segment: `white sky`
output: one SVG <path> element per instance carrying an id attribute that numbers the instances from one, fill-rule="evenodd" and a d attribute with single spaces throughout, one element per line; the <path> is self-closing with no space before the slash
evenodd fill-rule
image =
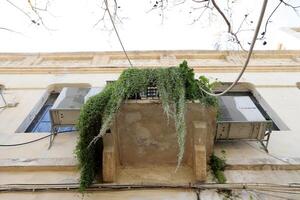
<path id="1" fill-rule="evenodd" d="M 93 27 L 97 20 L 100 18 L 102 11 L 100 7 L 102 0 L 50 0 L 51 4 L 48 8 L 49 12 L 42 15 L 46 25 L 53 30 L 47 30 L 42 26 L 37 26 L 31 23 L 29 19 L 22 13 L 15 8 L 8 4 L 7 0 L 0 0 L 0 27 L 10 28 L 23 34 L 17 34 L 0 30 L 0 52 L 48 52 L 71 51 L 111 51 L 122 50 L 114 33 L 104 29 L 103 23 Z M 122 39 L 127 50 L 169 50 L 200 49 L 214 49 L 217 41 L 222 41 L 221 49 L 233 49 L 232 44 L 225 42 L 227 37 L 223 34 L 227 29 L 220 16 L 212 16 L 210 21 L 207 16 L 203 16 L 201 20 L 191 25 L 192 20 L 199 14 L 199 10 L 192 10 L 190 7 L 196 4 L 187 3 L 165 11 L 165 19 L 163 24 L 161 24 L 161 18 L 157 12 L 146 13 L 151 7 L 151 0 L 118 0 L 120 7 L 120 11 L 119 16 L 123 17 L 123 23 L 117 25 Z M 267 39 L 268 44 L 263 46 L 262 41 L 258 41 L 255 49 L 276 49 L 280 40 L 284 37 L 278 29 L 284 26 L 300 27 L 300 19 L 292 9 L 282 6 L 275 14 L 269 28 Z M 237 0 L 234 7 L 233 20 L 236 29 L 246 12 L 250 12 L 249 21 L 254 20 L 253 27 L 255 27 L 261 5 L 263 0 Z M 241 39 L 245 42 L 251 41 L 253 32 L 242 32 Z M 269 0 L 267 16 L 280 0 Z M 27 0 L 9 0 L 27 10 L 26 6 Z M 299 0 L 291 0 L 290 2 L 296 4 L 300 4 Z M 110 23 L 108 20 L 104 22 L 110 28 Z M 292 48 L 300 49 L 300 46 L 294 45 Z M 44 2 L 47 0 L 39 0 L 38 2 Z M 222 4 L 226 0 L 219 0 Z M 249 47 L 246 43 L 245 47 Z"/>

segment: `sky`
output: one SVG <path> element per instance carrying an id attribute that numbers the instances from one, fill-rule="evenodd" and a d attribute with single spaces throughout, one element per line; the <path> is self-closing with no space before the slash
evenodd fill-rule
<path id="1" fill-rule="evenodd" d="M 101 18 L 103 11 L 101 8 L 101 0 L 49 0 L 48 12 L 40 12 L 46 26 L 41 25 L 37 26 L 31 22 L 27 15 L 12 6 L 9 2 L 10 1 L 19 7 L 28 14 L 32 16 L 26 0 L 0 0 L 0 27 L 10 29 L 18 33 L 11 32 L 0 29 L 0 52 L 67 52 L 90 51 L 120 51 L 121 47 L 114 32 L 112 31 L 110 22 L 107 18 L 95 26 L 96 22 Z M 169 0 L 169 8 L 164 11 L 164 17 L 162 21 L 161 13 L 157 10 L 150 11 L 155 1 L 149 0 L 117 0 L 120 6 L 118 15 L 123 22 L 116 24 L 125 47 L 128 50 L 208 50 L 218 49 L 225 50 L 230 50 L 238 48 L 235 44 L 227 41 L 226 27 L 221 17 L 215 14 L 204 14 L 198 21 L 194 22 L 200 14 L 199 4 L 192 3 L 192 1 L 186 0 L 186 3 L 175 6 L 173 2 L 181 3 L 180 0 Z M 272 18 L 272 22 L 268 25 L 268 31 L 265 40 L 257 42 L 256 49 L 277 49 L 278 43 L 286 37 L 280 29 L 282 27 L 300 27 L 300 17 L 292 9 L 282 5 L 276 12 Z M 244 28 L 253 29 L 256 24 L 263 0 L 235 0 L 232 9 L 233 10 L 231 19 L 235 31 L 239 26 L 246 12 L 250 14 L 247 19 L 248 25 Z M 249 43 L 253 35 L 253 31 L 241 31 L 240 38 L 244 43 L 245 49 L 249 48 Z M 265 19 L 266 19 L 280 0 L 269 0 Z M 37 5 L 43 8 L 47 0 L 38 0 Z M 226 7 L 225 0 L 220 0 L 220 6 L 226 11 Z M 295 44 L 291 49 L 299 49 L 300 46 Z M 297 0 L 291 0 L 288 2 L 297 4 Z M 266 40 L 267 45 L 262 45 Z"/>

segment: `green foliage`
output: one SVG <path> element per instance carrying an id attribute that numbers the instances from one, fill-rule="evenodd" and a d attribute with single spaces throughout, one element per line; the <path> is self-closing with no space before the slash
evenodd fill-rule
<path id="1" fill-rule="evenodd" d="M 179 148 L 178 157 L 178 167 L 182 160 L 184 152 L 185 136 L 186 127 L 185 126 L 185 104 L 186 100 L 198 100 L 207 106 L 216 106 L 216 99 L 206 96 L 198 87 L 203 84 L 209 92 L 212 88 L 208 80 L 202 78 L 198 80 L 194 78 L 194 74 L 193 69 L 188 68 L 186 60 L 178 67 L 147 69 L 143 69 L 131 68 L 123 71 L 118 80 L 106 86 L 102 92 L 91 98 L 87 102 L 82 108 L 77 126 L 80 133 L 76 149 L 77 156 L 81 173 L 80 182 L 81 189 L 83 190 L 91 184 L 99 170 L 102 144 L 101 138 L 110 127 L 123 101 L 139 93 L 146 91 L 148 86 L 156 86 L 161 100 L 163 109 L 168 118 L 174 119 Z"/>
<path id="2" fill-rule="evenodd" d="M 226 165 L 226 160 L 224 155 L 222 158 L 217 157 L 215 154 L 212 154 L 210 158 L 210 160 L 209 164 L 213 174 L 218 183 L 225 183 L 226 181 L 226 176 L 225 178 L 224 172 Z"/>
<path id="3" fill-rule="evenodd" d="M 199 94 L 198 98 L 206 105 L 209 105 L 218 106 L 218 103 L 217 98 L 214 97 L 207 94 L 201 90 L 199 90 Z M 200 76 L 197 83 L 199 87 L 200 87 L 207 91 L 212 92 L 212 89 L 219 83 L 215 82 L 210 83 L 209 79 L 204 76 Z"/>
<path id="4" fill-rule="evenodd" d="M 191 100 L 200 100 L 204 105 L 209 106 L 213 106 L 217 107 L 218 103 L 216 98 L 207 94 L 198 88 L 200 87 L 209 92 L 212 92 L 212 90 L 218 82 L 214 82 L 210 83 L 209 79 L 204 76 L 200 76 L 199 79 L 195 79 L 195 75 L 194 74 L 193 69 L 189 68 L 186 61 L 182 61 L 184 62 L 178 66 L 184 80 L 184 81 L 186 93 L 186 99 Z"/>
<path id="5" fill-rule="evenodd" d="M 109 99 L 112 92 L 112 87 L 109 86 L 104 89 L 104 91 L 95 96 L 89 99 L 87 103 L 83 107 L 81 111 L 77 126 L 79 133 L 79 139 L 76 148 L 76 154 L 79 161 L 79 167 L 81 171 L 80 184 L 82 190 L 91 184 L 95 177 L 97 173 L 100 169 L 101 165 L 102 140 L 101 139 L 94 145 L 90 146 L 90 148 L 87 148 L 89 144 L 93 139 L 99 132 L 101 127 L 102 121 L 102 114 Z"/>
<path id="6" fill-rule="evenodd" d="M 184 84 L 186 92 L 185 97 L 189 100 L 198 99 L 199 94 L 199 90 L 197 82 L 199 81 L 195 78 L 195 76 L 193 70 L 194 69 L 189 68 L 187 64 L 187 61 L 182 61 L 184 62 L 179 65 L 179 70 L 184 81 Z"/>

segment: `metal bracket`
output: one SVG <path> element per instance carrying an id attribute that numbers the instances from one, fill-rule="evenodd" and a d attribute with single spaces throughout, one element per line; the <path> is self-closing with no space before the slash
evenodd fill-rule
<path id="1" fill-rule="evenodd" d="M 49 138 L 49 143 L 48 150 L 51 148 L 54 141 L 56 134 L 57 136 L 57 131 L 56 127 L 52 126 L 51 129 L 51 134 Z"/>
<path id="2" fill-rule="evenodd" d="M 240 141 L 238 140 L 247 141 L 254 141 L 259 142 L 262 146 L 263 150 L 267 153 L 269 153 L 268 150 L 268 146 L 270 138 L 272 131 L 272 123 L 270 122 L 265 126 L 267 126 L 265 131 L 264 136 L 263 138 L 256 138 L 258 139 L 250 138 L 229 138 L 228 133 L 230 129 L 230 123 L 225 127 L 221 127 L 219 135 L 218 134 L 218 124 L 216 130 L 215 141 Z"/>
<path id="3" fill-rule="evenodd" d="M 15 107 L 19 104 L 16 102 L 12 102 L 10 103 L 6 101 L 3 94 L 1 88 L 0 91 L 0 95 L 4 103 L 4 106 L 1 106 L 0 109 L 3 108 Z"/>
<path id="4" fill-rule="evenodd" d="M 263 148 L 266 152 L 266 153 L 270 153 L 268 151 L 268 146 L 270 137 L 272 130 L 271 128 L 268 128 L 267 132 L 266 130 L 265 136 L 263 140 L 260 140 L 260 142 Z"/>
<path id="5" fill-rule="evenodd" d="M 4 108 L 7 107 L 7 103 L 4 97 L 1 89 L 0 90 L 0 94 L 2 99 L 4 103 L 4 106 L 0 107 L 0 108 Z"/>

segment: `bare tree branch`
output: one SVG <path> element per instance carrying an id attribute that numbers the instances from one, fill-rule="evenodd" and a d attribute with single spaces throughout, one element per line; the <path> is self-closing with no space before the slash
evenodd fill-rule
<path id="1" fill-rule="evenodd" d="M 32 18 L 29 14 L 22 9 L 11 1 L 10 0 L 6 0 L 7 2 L 15 8 L 22 13 L 28 18 L 30 18 L 28 19 L 32 22 L 33 19 Z"/>
<path id="2" fill-rule="evenodd" d="M 158 10 L 159 8 L 159 15 L 161 18 L 161 24 L 165 23 L 164 22 L 165 16 L 165 12 L 164 14 L 165 8 L 166 10 L 169 4 L 169 1 L 167 0 L 155 0 L 155 3 L 152 5 L 151 9 L 146 12 L 147 13 L 149 13 L 155 10 Z M 176 4 L 174 5 L 179 5 L 184 3 L 185 1 L 185 0 L 181 2 L 178 3 L 180 4 Z"/>
<path id="3" fill-rule="evenodd" d="M 211 0 L 213 5 L 216 9 L 218 12 L 222 17 L 226 24 L 228 28 L 228 31 L 227 32 L 233 36 L 237 43 L 240 47 L 241 49 L 245 51 L 245 50 L 242 45 L 237 35 L 237 33 L 234 33 L 232 30 L 232 26 L 228 19 L 220 8 L 216 3 L 215 0 Z"/>
<path id="4" fill-rule="evenodd" d="M 269 23 L 271 22 L 271 19 L 276 12 L 280 7 L 280 6 L 284 5 L 293 9 L 298 16 L 299 16 L 299 13 L 300 5 L 298 5 L 296 6 L 286 2 L 287 1 L 281 0 L 279 0 L 279 3 L 277 5 L 270 14 L 266 21 L 264 26 L 264 30 L 261 34 L 261 37 L 258 38 L 258 40 L 264 40 L 266 37 Z"/>
<path id="5" fill-rule="evenodd" d="M 114 28 L 108 29 L 105 22 L 107 18 L 109 21 L 110 16 L 109 15 L 108 10 L 105 3 L 106 3 L 106 0 L 103 0 L 101 4 L 100 8 L 103 12 L 100 17 L 93 26 L 94 28 L 100 24 L 102 22 L 105 29 L 106 30 L 112 31 L 113 29 Z M 115 23 L 122 23 L 122 20 L 118 13 L 120 7 L 117 0 L 111 0 L 112 4 L 110 4 L 113 9 L 110 9 L 112 17 Z"/>
<path id="6" fill-rule="evenodd" d="M 47 24 L 44 23 L 44 21 L 39 12 L 41 11 L 43 12 L 47 12 L 48 10 L 49 0 L 46 3 L 45 7 L 43 8 L 38 8 L 35 4 L 35 6 L 33 5 L 31 0 L 28 0 L 28 4 L 30 7 L 30 8 L 37 17 L 39 19 L 36 21 L 31 21 L 34 23 L 39 26 L 41 23 L 45 29 L 53 31 L 53 29 L 51 29 L 45 25 Z"/>
<path id="7" fill-rule="evenodd" d="M 265 38 L 267 31 L 268 25 L 270 22 L 271 18 L 274 14 L 276 11 L 280 6 L 283 2 L 280 0 L 280 1 L 273 11 L 271 13 L 267 19 L 264 26 L 264 30 L 261 34 L 261 37 L 258 38 L 258 40 L 261 40 Z"/>
<path id="8" fill-rule="evenodd" d="M 207 10 L 211 10 L 214 8 L 210 6 L 210 1 L 202 1 L 201 3 L 202 3 L 206 2 L 205 3 L 203 6 L 195 8 L 192 9 L 194 10 L 198 10 L 198 9 L 202 10 L 200 14 L 199 13 L 198 17 L 194 18 L 192 23 L 190 24 L 193 24 L 200 20 Z"/>
<path id="9" fill-rule="evenodd" d="M 53 31 L 53 29 L 48 28 L 44 22 L 44 21 L 40 13 L 41 12 L 48 12 L 48 7 L 50 3 L 50 0 L 47 0 L 45 6 L 46 7 L 39 7 L 35 4 L 37 4 L 37 0 L 36 2 L 35 0 L 33 5 L 32 0 L 27 0 L 28 5 L 30 10 L 26 11 L 26 9 L 24 8 L 22 8 L 12 1 L 10 0 L 4 0 L 13 7 L 20 12 L 29 19 L 31 23 L 37 25 L 38 27 L 41 23 L 45 29 Z"/>
<path id="10" fill-rule="evenodd" d="M 200 20 L 207 11 L 213 11 L 215 8 L 217 12 L 222 18 L 227 27 L 227 32 L 233 38 L 229 38 L 229 41 L 237 44 L 241 49 L 245 51 L 245 49 L 239 37 L 239 33 L 247 31 L 253 31 L 253 28 L 246 27 L 254 22 L 248 23 L 249 13 L 245 13 L 244 17 L 236 30 L 235 30 L 232 23 L 238 21 L 232 19 L 232 15 L 233 9 L 230 5 L 236 2 L 227 0 L 227 8 L 221 8 L 218 4 L 219 2 L 215 0 L 192 0 L 190 1 L 202 6 L 191 9 L 196 10 L 200 14 L 194 18 L 191 24 L 194 24 Z M 272 11 L 266 21 L 264 26 L 264 30 L 257 39 L 260 40 L 266 39 L 265 38 L 268 28 L 268 26 L 271 21 L 271 19 L 276 12 L 280 6 L 284 5 L 293 9 L 296 13 L 296 14 L 300 16 L 299 12 L 300 8 L 300 5 L 294 5 L 286 0 L 277 0 L 279 1 L 276 7 Z M 150 11 L 158 9 L 162 6 L 159 0 L 154 2 L 156 2 L 150 10 Z M 188 2 L 187 0 L 182 0 L 173 4 L 175 6 L 181 5 Z M 264 45 L 267 43 L 264 40 Z M 213 12 L 209 13 L 213 15 Z M 249 45 L 252 44 L 248 42 Z"/>
<path id="11" fill-rule="evenodd" d="M 9 32 L 17 34 L 24 35 L 22 33 L 8 28 L 2 27 L 0 27 L 0 30 L 8 31 Z"/>
<path id="12" fill-rule="evenodd" d="M 227 0 L 227 8 L 226 6 L 223 8 L 219 5 L 220 1 L 212 0 L 193 0 L 189 1 L 185 0 L 174 0 L 172 6 L 178 6 L 188 2 L 192 3 L 191 9 L 195 10 L 197 15 L 193 14 L 193 21 L 191 24 L 198 22 L 208 11 L 209 13 L 208 17 L 210 22 L 212 17 L 218 15 L 222 18 L 224 22 L 227 27 L 227 32 L 229 35 L 229 41 L 237 44 L 239 48 L 245 51 L 243 44 L 239 37 L 241 32 L 249 31 L 253 31 L 249 23 L 248 19 L 249 13 L 245 14 L 244 17 L 236 29 L 234 27 L 236 20 L 232 18 L 233 14 L 233 8 L 232 6 L 235 1 Z M 12 0 L 4 0 L 9 4 L 23 14 L 33 24 L 38 26 L 41 25 L 48 30 L 54 30 L 48 28 L 45 23 L 43 17 L 44 13 L 48 13 L 49 12 L 48 8 L 51 0 L 44 0 L 41 5 L 38 0 L 27 0 L 28 4 L 28 7 L 24 8 Z M 98 26 L 101 22 L 106 28 L 106 23 L 109 19 L 108 11 L 105 5 L 105 2 L 109 2 L 111 14 L 112 18 L 115 23 L 122 23 L 122 20 L 119 15 L 119 8 L 120 8 L 118 0 L 99 0 L 102 4 L 100 8 L 103 11 L 100 15 L 99 19 L 95 22 L 94 27 Z M 264 26 L 264 30 L 260 34 L 259 40 L 264 40 L 268 31 L 268 27 L 270 23 L 272 18 L 280 7 L 284 5 L 294 10 L 297 15 L 299 15 L 300 5 L 294 5 L 293 1 L 283 0 L 278 0 L 278 4 L 276 6 L 269 15 L 266 21 Z M 159 15 L 161 18 L 161 23 L 164 23 L 166 10 L 170 7 L 169 4 L 170 0 L 151 0 L 150 3 L 152 4 L 150 10 L 146 12 L 148 13 L 158 9 Z M 20 33 L 8 28 L 0 28 L 2 30 L 16 33 Z M 114 28 L 110 28 L 111 32 Z"/>
<path id="13" fill-rule="evenodd" d="M 297 8 L 298 10 L 300 7 L 300 5 L 298 5 L 296 6 L 286 2 L 285 0 L 278 0 L 281 2 L 285 5 L 292 8 L 297 12 L 298 12 Z"/>

